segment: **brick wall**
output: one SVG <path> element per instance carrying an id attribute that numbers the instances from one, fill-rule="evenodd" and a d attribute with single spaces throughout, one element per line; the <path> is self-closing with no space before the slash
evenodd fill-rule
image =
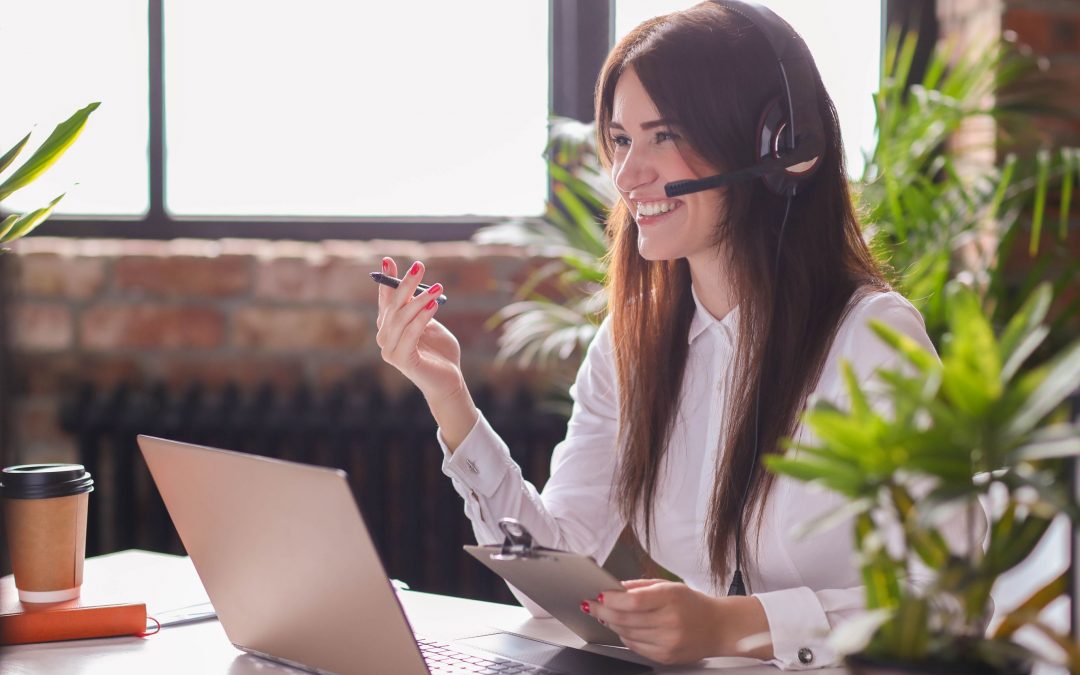
<path id="1" fill-rule="evenodd" d="M 366 275 L 378 269 L 382 255 L 392 255 L 402 268 L 416 258 L 426 261 L 429 279 L 443 282 L 451 299 L 437 315 L 459 338 L 463 352 L 463 367 L 470 379 L 504 385 L 541 379 L 538 374 L 492 365 L 497 335 L 483 326 L 494 313 L 512 300 L 513 292 L 528 273 L 529 259 L 516 249 L 459 243 L 349 242 L 298 243 L 247 240 L 197 241 L 82 240 L 32 237 L 17 244 L 7 262 L 12 263 L 14 294 L 12 312 L 15 376 L 13 415 L 15 462 L 74 461 L 77 450 L 57 425 L 60 402 L 84 379 L 102 384 L 163 382 L 177 388 L 198 380 L 212 387 L 234 382 L 249 388 L 265 382 L 287 385 L 306 382 L 320 387 L 348 377 L 374 377 L 391 393 L 402 393 L 409 384 L 398 372 L 381 362 L 375 342 L 376 287 Z"/>
<path id="2" fill-rule="evenodd" d="M 1080 109 L 1080 3 L 1075 0 L 937 0 L 940 39 L 950 44 L 969 45 L 1003 37 L 1015 42 L 1021 51 L 1038 58 L 1039 72 L 1026 79 L 1022 86 L 1041 90 L 1049 102 L 1061 110 L 1074 112 Z M 995 127 L 991 120 L 974 120 L 954 142 L 970 148 L 983 147 L 998 151 L 990 156 L 1011 150 L 1028 151 L 1034 148 L 1080 147 L 1080 116 L 1068 119 L 1061 115 L 1048 115 L 1026 119 L 1023 128 L 1009 130 L 1013 134 L 1003 146 L 994 147 Z"/>
<path id="3" fill-rule="evenodd" d="M 984 117 L 971 119 L 949 143 L 966 154 L 964 166 L 1000 163 L 1006 153 L 1015 153 L 1022 158 L 1031 159 L 1038 150 L 1055 150 L 1066 147 L 1080 148 L 1080 53 L 1080 0 L 936 0 L 940 40 L 948 44 L 969 45 L 1003 37 L 1014 43 L 1019 51 L 1035 59 L 1038 68 L 1008 90 L 997 93 L 1000 101 L 1015 95 L 1038 95 L 1043 104 L 1057 111 L 1043 116 L 1027 112 L 1018 124 L 1006 122 L 1000 129 L 994 118 Z M 1058 190 L 1052 190 L 1048 197 L 1039 255 L 1047 265 L 1045 273 L 1048 279 L 1057 279 L 1067 260 L 1074 259 L 1080 248 L 1080 219 L 1071 215 L 1066 240 L 1063 245 L 1057 239 L 1060 197 Z M 1027 252 L 1027 246 L 1016 246 L 1008 260 L 1001 263 L 1010 278 L 1021 279 L 1035 262 Z M 1075 283 L 1059 293 L 1056 308 L 1066 309 L 1080 293 Z M 1023 242 L 1030 235 L 1024 231 Z"/>

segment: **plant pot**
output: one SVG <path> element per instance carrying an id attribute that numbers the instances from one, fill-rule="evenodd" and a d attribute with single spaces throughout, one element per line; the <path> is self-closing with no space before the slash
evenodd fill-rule
<path id="1" fill-rule="evenodd" d="M 963 663 L 935 661 L 910 662 L 879 659 L 860 654 L 852 654 L 845 658 L 844 663 L 850 675 L 1025 675 L 1031 675 L 1031 664 L 1027 662 L 1010 664 L 1004 671 L 988 664 L 967 662 Z"/>

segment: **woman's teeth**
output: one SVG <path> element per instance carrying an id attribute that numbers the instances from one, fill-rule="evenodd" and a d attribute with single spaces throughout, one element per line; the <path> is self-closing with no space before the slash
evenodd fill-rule
<path id="1" fill-rule="evenodd" d="M 666 213 L 676 208 L 679 203 L 675 201 L 660 201 L 647 203 L 637 202 L 637 216 L 654 216 Z"/>

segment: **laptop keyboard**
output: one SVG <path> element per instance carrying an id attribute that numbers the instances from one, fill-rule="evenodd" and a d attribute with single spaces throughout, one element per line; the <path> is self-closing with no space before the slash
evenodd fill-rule
<path id="1" fill-rule="evenodd" d="M 523 673 L 546 675 L 556 675 L 561 672 L 538 666 L 502 658 L 494 655 L 483 657 L 457 650 L 445 643 L 418 637 L 416 641 L 432 675 L 441 675 L 445 673 L 470 673 L 486 675 L 503 675 Z"/>

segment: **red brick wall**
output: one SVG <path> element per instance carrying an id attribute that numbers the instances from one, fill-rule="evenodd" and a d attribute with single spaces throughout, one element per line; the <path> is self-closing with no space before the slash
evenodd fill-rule
<path id="1" fill-rule="evenodd" d="M 248 387 L 266 381 L 288 385 L 304 381 L 321 386 L 358 373 L 376 378 L 393 393 L 410 386 L 394 369 L 381 363 L 375 343 L 376 287 L 366 275 L 378 269 L 381 255 L 393 255 L 401 266 L 423 258 L 430 279 L 443 282 L 451 299 L 437 314 L 463 344 L 463 366 L 472 382 L 490 381 L 499 386 L 537 377 L 508 366 L 496 370 L 492 365 L 497 335 L 483 325 L 499 309 L 509 303 L 532 262 L 520 250 L 463 243 L 353 242 L 296 243 L 243 240 L 170 242 L 31 238 L 18 243 L 8 261 L 13 262 L 15 294 L 12 319 L 15 356 L 14 447 L 17 462 L 74 460 L 75 446 L 58 428 L 57 415 L 62 398 L 82 379 L 105 384 L 162 382 L 178 387 L 197 380 L 216 387 L 232 381 Z"/>
<path id="2" fill-rule="evenodd" d="M 1073 0 L 937 0 L 940 35 L 943 41 L 959 44 L 969 44 L 1004 36 L 1017 44 L 1020 50 L 1037 58 L 1040 71 L 1026 79 L 1022 86 L 1039 88 L 1047 97 L 1047 101 L 1063 111 L 1080 111 L 1080 2 Z M 1066 119 L 1062 114 L 1029 119 L 1023 128 L 1009 130 L 1016 135 L 1008 141 L 1008 147 L 998 147 L 998 155 L 1007 150 L 1029 151 L 1033 148 L 1053 148 L 1065 146 L 1080 147 L 1080 117 Z M 993 148 L 994 125 L 976 120 L 963 136 L 955 140 L 971 148 L 988 141 Z"/>

